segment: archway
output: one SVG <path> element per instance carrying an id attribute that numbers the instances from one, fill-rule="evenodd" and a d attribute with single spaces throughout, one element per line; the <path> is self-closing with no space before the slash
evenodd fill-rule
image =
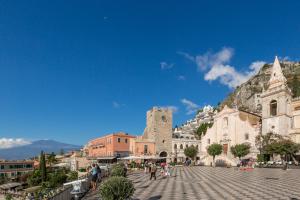
<path id="1" fill-rule="evenodd" d="M 158 155 L 161 157 L 167 157 L 167 152 L 163 151 Z"/>

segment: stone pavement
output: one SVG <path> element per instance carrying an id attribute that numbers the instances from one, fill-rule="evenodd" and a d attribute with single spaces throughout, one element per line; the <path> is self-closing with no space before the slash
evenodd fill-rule
<path id="1" fill-rule="evenodd" d="M 173 172 L 172 177 L 166 178 L 158 176 L 157 180 L 149 181 L 149 174 L 145 174 L 141 172 L 134 173 L 128 176 L 134 183 L 136 190 L 134 196 L 134 200 L 155 200 L 159 199 L 163 200 L 176 199 L 180 200 L 189 199 L 241 199 L 246 200 L 251 199 L 255 199 L 259 200 L 264 199 L 283 199 L 300 200 L 300 170 L 296 169 L 292 170 L 284 171 L 280 169 L 255 169 L 251 171 L 239 171 L 234 168 L 222 168 L 200 167 L 176 167 Z"/>

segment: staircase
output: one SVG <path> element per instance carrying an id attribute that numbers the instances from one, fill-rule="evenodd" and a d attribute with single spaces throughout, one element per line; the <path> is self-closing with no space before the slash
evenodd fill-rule
<path id="1" fill-rule="evenodd" d="M 215 157 L 215 161 L 220 160 L 224 161 L 227 165 L 234 166 L 236 166 L 239 161 L 237 158 L 233 158 L 233 157 L 229 155 L 222 154 L 220 155 Z M 204 163 L 204 165 L 210 166 L 210 163 L 214 162 L 213 161 L 213 160 L 212 156 L 211 156 L 207 154 L 202 153 L 200 157 L 200 162 Z"/>

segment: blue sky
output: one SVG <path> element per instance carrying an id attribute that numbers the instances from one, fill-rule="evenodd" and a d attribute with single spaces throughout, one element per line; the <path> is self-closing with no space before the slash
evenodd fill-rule
<path id="1" fill-rule="evenodd" d="M 67 1 L 0 1 L 0 144 L 4 145 L 11 137 L 10 143 L 14 143 L 14 138 L 23 138 L 27 140 L 52 139 L 75 144 L 85 144 L 88 140 L 111 132 L 122 131 L 139 135 L 144 131 L 146 112 L 153 106 L 169 106 L 178 110 L 174 115 L 174 124 L 180 124 L 194 116 L 194 111 L 207 104 L 215 105 L 224 98 L 234 87 L 254 74 L 264 62 L 272 62 L 276 54 L 282 59 L 299 60 L 300 44 L 300 22 L 299 1 L 234 1 Z"/>

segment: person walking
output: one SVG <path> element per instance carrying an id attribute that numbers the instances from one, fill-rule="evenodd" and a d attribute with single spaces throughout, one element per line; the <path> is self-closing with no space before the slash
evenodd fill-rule
<path id="1" fill-rule="evenodd" d="M 150 179 L 151 181 L 153 176 L 154 180 L 156 180 L 156 174 L 157 168 L 155 164 L 153 164 L 151 165 L 150 174 Z"/>
<path id="2" fill-rule="evenodd" d="M 166 176 L 170 176 L 170 167 L 169 163 L 166 163 L 165 168 L 165 174 Z"/>
<path id="3" fill-rule="evenodd" d="M 148 170 L 148 164 L 147 160 L 144 164 L 144 173 L 146 174 Z"/>

